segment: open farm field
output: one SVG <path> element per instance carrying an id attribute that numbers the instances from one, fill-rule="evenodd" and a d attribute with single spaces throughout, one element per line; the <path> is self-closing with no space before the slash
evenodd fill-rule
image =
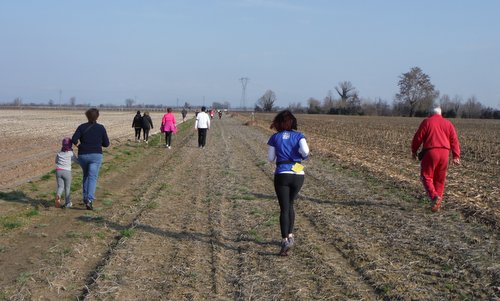
<path id="1" fill-rule="evenodd" d="M 61 146 L 62 137 L 71 137 L 79 124 L 87 122 L 84 109 L 76 110 L 38 110 L 24 109 L 22 110 L 0 110 L 0 189 L 10 188 L 40 176 L 53 168 L 53 160 L 57 151 Z M 98 121 L 106 127 L 112 146 L 128 141 L 135 136 L 131 126 L 135 111 L 101 111 Z M 158 112 L 151 112 L 154 128 L 151 133 L 159 132 L 158 128 L 164 113 Z"/>
<path id="2" fill-rule="evenodd" d="M 134 112 L 102 112 L 99 121 L 107 127 L 112 146 L 105 150 L 98 183 L 95 210 L 89 212 L 81 202 L 81 169 L 73 164 L 72 209 L 56 209 L 53 203 L 55 187 L 53 160 L 62 136 L 71 135 L 78 124 L 86 120 L 81 111 L 68 120 L 67 113 L 33 111 L 25 118 L 15 119 L 16 131 L 2 132 L 2 170 L 12 161 L 27 164 L 20 168 L 26 171 L 36 164 L 32 175 L 1 185 L 0 193 L 0 300 L 500 300 L 500 252 L 498 225 L 498 165 L 499 155 L 498 122 L 475 120 L 454 120 L 462 144 L 463 166 L 449 169 L 444 209 L 438 213 L 431 213 L 418 179 L 418 164 L 410 159 L 409 143 L 421 119 L 298 115 L 299 129 L 305 133 L 311 150 L 311 159 L 305 162 L 305 182 L 296 204 L 296 245 L 287 257 L 279 257 L 279 210 L 273 186 L 273 164 L 266 163 L 269 124 L 274 115 L 257 113 L 253 123 L 249 113 L 228 115 L 213 120 L 205 149 L 198 148 L 192 113 L 173 138 L 172 149 L 164 148 L 160 134 L 152 136 L 148 145 L 133 142 L 131 123 Z M 29 155 L 32 140 L 39 141 L 40 147 Z M 51 124 L 64 124 L 65 130 L 51 130 Z M 156 129 L 162 113 L 152 117 Z M 17 146 L 9 140 L 28 142 Z M 43 151 L 47 152 L 43 159 L 36 154 Z M 42 125 L 50 130 L 37 132 Z"/>
<path id="3" fill-rule="evenodd" d="M 320 115 L 298 115 L 299 129 L 305 133 L 312 146 L 312 151 L 331 158 L 343 166 L 366 172 L 370 176 L 404 188 L 411 194 L 417 193 L 425 197 L 419 177 L 419 163 L 412 159 L 410 147 L 413 136 L 423 118 L 343 116 Z M 447 206 L 455 207 L 471 218 L 479 218 L 498 227 L 500 222 L 500 120 L 482 120 L 450 119 L 455 125 L 460 140 L 462 165 L 458 167 L 449 165 L 445 201 Z M 274 114 L 256 114 L 256 120 L 261 127 L 268 128 Z"/>

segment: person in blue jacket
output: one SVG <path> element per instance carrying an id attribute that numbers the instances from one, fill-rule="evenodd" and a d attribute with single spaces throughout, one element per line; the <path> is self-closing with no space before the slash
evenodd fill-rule
<path id="1" fill-rule="evenodd" d="M 270 137 L 268 141 L 268 162 L 275 162 L 276 166 L 274 174 L 274 186 L 280 208 L 281 249 L 279 255 L 284 256 L 288 255 L 288 250 L 294 245 L 295 241 L 293 233 L 295 217 L 294 202 L 304 182 L 304 174 L 302 160 L 308 159 L 309 149 L 304 134 L 297 131 L 297 121 L 294 115 L 288 110 L 284 110 L 277 114 L 271 124 L 270 128 L 278 131 Z"/>
<path id="2" fill-rule="evenodd" d="M 79 125 L 72 137 L 72 143 L 78 147 L 78 160 L 83 172 L 82 188 L 83 198 L 83 202 L 85 203 L 87 210 L 93 210 L 93 203 L 95 199 L 95 194 L 100 167 L 103 159 L 102 147 L 108 147 L 110 144 L 108 136 L 105 127 L 97 122 L 99 115 L 99 110 L 95 108 L 89 108 L 85 114 L 89 122 Z"/>

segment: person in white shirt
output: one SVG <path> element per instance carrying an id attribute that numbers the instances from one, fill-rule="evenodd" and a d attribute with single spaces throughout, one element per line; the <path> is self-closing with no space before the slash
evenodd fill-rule
<path id="1" fill-rule="evenodd" d="M 200 148 L 204 148 L 206 143 L 207 132 L 210 128 L 210 118 L 208 114 L 206 112 L 206 107 L 202 105 L 201 111 L 196 115 L 195 128 L 198 132 L 198 147 Z"/>

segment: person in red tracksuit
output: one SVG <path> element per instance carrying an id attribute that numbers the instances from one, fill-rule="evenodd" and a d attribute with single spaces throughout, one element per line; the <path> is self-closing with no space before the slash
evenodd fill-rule
<path id="1" fill-rule="evenodd" d="M 423 120 L 413 138 L 411 147 L 413 159 L 418 159 L 417 152 L 421 144 L 425 155 L 421 159 L 421 169 L 420 176 L 424 187 L 432 201 L 431 211 L 435 212 L 439 211 L 441 207 L 445 184 L 446 172 L 448 165 L 450 149 L 453 157 L 453 164 L 460 165 L 460 148 L 456 130 L 452 123 L 441 116 L 441 108 L 437 107 L 431 111 L 431 116 Z"/>

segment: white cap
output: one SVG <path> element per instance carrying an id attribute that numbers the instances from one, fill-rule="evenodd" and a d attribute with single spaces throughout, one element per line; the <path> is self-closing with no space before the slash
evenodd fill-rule
<path id="1" fill-rule="evenodd" d="M 437 114 L 441 115 L 442 113 L 442 111 L 440 107 L 434 107 L 432 110 L 432 114 Z"/>

